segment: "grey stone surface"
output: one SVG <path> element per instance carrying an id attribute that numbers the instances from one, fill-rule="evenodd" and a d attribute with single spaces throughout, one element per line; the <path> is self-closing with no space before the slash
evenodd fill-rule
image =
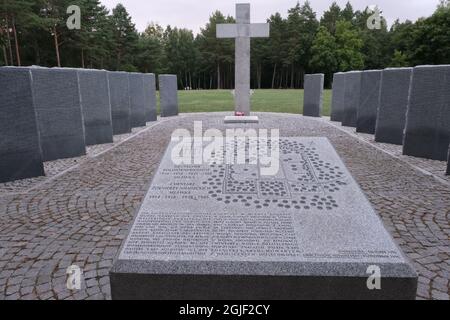
<path id="1" fill-rule="evenodd" d="M 131 132 L 131 127 L 130 118 L 131 114 L 130 103 L 130 96 L 128 78 L 128 74 L 124 72 L 108 72 L 108 77 L 110 89 L 111 107 L 113 130 L 114 135 L 129 133 Z"/>
<path id="2" fill-rule="evenodd" d="M 343 116 L 344 105 L 345 85 L 345 73 L 335 73 L 333 77 L 332 97 L 331 116 L 331 120 L 334 121 L 342 122 Z"/>
<path id="3" fill-rule="evenodd" d="M 226 116 L 224 122 L 224 123 L 228 124 L 239 123 L 258 123 L 259 121 L 259 117 L 257 116 Z"/>
<path id="4" fill-rule="evenodd" d="M 146 125 L 146 118 L 148 115 L 146 109 L 146 101 L 144 85 L 144 75 L 141 73 L 129 73 L 128 75 L 130 95 L 130 124 L 132 128 L 138 127 L 142 127 Z"/>
<path id="5" fill-rule="evenodd" d="M 409 100 L 406 119 L 406 124 L 403 151 L 405 155 L 420 157 L 430 159 L 443 161 L 447 160 L 448 145 L 450 144 L 450 65 L 443 65 L 439 66 L 419 66 L 414 68 L 412 77 Z"/>
<path id="6" fill-rule="evenodd" d="M 60 159 L 76 157 L 86 154 L 85 141 L 85 136 L 77 70 L 68 68 L 35 68 L 31 68 L 35 109 L 36 109 L 37 120 L 41 141 L 42 156 L 44 161 L 50 161 Z"/>
<path id="7" fill-rule="evenodd" d="M 356 131 L 362 133 L 374 134 L 376 125 L 377 114 L 379 102 L 381 77 L 382 70 L 369 70 L 363 72 L 361 78 L 360 100 L 358 108 L 357 117 L 357 124 Z"/>
<path id="8" fill-rule="evenodd" d="M 262 23 L 256 24 L 250 24 L 250 3 L 238 3 L 236 6 L 236 24 L 217 24 L 217 38 L 235 38 L 235 112 L 243 112 L 246 116 L 250 115 L 250 66 L 250 48 L 251 38 L 262 37 L 269 37 L 270 33 L 270 25 Z"/>
<path id="9" fill-rule="evenodd" d="M 379 99 L 379 110 L 378 108 L 375 136 L 375 141 L 380 142 L 402 145 L 406 119 L 406 115 L 411 79 L 412 68 L 390 68 L 382 71 L 381 84 L 381 89 Z"/>
<path id="10" fill-rule="evenodd" d="M 345 74 L 345 82 L 344 105 L 344 109 L 342 119 L 342 126 L 355 127 L 356 129 L 357 123 L 357 112 L 359 104 L 361 85 L 361 81 L 362 71 L 352 71 Z"/>
<path id="11" fill-rule="evenodd" d="M 145 99 L 146 121 L 148 122 L 157 121 L 157 110 L 156 87 L 156 83 L 155 74 L 144 74 L 144 89 Z"/>
<path id="12" fill-rule="evenodd" d="M 0 182 L 5 182 L 45 175 L 44 170 L 40 146 L 40 142 L 35 111 L 33 103 L 31 76 L 28 68 L 0 68 L 0 159 Z"/>
<path id="13" fill-rule="evenodd" d="M 280 142 L 280 167 L 275 176 L 262 176 L 259 165 L 245 164 L 177 165 L 172 162 L 171 155 L 178 143 L 171 142 L 110 273 L 112 299 L 335 299 L 415 299 L 418 276 L 395 244 L 366 198 L 326 138 L 282 138 Z M 374 265 L 380 266 L 382 278 L 382 290 L 367 290 L 367 268 Z M 227 147 L 220 157 L 235 150 Z"/>
<path id="14" fill-rule="evenodd" d="M 303 113 L 304 116 L 319 117 L 321 116 L 323 99 L 324 74 L 305 74 L 304 94 L 304 98 Z"/>
<path id="15" fill-rule="evenodd" d="M 159 75 L 158 79 L 159 79 L 160 103 L 161 113 L 161 117 L 167 117 L 174 116 L 178 115 L 178 90 L 177 75 Z"/>
<path id="16" fill-rule="evenodd" d="M 83 113 L 86 145 L 94 145 L 108 143 L 113 143 L 113 138 L 111 108 L 108 78 L 107 72 L 102 70 L 79 70 L 78 73 Z"/>

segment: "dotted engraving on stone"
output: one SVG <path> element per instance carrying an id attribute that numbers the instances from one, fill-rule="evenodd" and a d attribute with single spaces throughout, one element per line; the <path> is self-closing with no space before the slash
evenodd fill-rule
<path id="1" fill-rule="evenodd" d="M 332 210 L 339 207 L 338 202 L 333 198 L 333 193 L 340 191 L 343 186 L 347 185 L 341 168 L 321 159 L 314 144 L 307 145 L 294 141 L 281 139 L 279 144 L 280 148 L 282 178 L 271 179 L 259 177 L 259 166 L 250 164 L 252 157 L 256 156 L 250 147 L 248 142 L 241 149 L 246 151 L 246 159 L 245 164 L 229 165 L 218 165 L 212 162 L 211 167 L 212 176 L 202 183 L 210 188 L 209 196 L 224 204 L 239 204 L 249 207 L 260 209 L 271 207 L 276 208 L 300 210 Z M 225 151 L 220 154 L 221 156 L 232 155 L 233 160 L 237 160 L 239 143 L 234 142 L 226 145 Z M 264 144 L 270 151 L 271 141 L 260 141 L 256 151 L 260 152 L 260 145 Z"/>

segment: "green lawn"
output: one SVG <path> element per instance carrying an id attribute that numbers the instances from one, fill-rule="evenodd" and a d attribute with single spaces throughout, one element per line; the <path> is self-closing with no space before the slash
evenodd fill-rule
<path id="1" fill-rule="evenodd" d="M 199 112 L 204 112 L 233 111 L 234 107 L 233 97 L 230 90 L 194 90 L 192 91 L 179 91 L 179 104 L 180 112 L 184 113 Z M 303 90 L 255 90 L 255 94 L 252 97 L 252 111 L 267 112 L 293 113 L 296 114 L 302 113 L 303 99 Z M 331 103 L 331 90 L 324 90 L 323 115 L 329 116 Z"/>

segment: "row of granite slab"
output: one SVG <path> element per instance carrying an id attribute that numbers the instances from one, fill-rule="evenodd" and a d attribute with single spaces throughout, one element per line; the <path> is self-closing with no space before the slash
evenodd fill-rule
<path id="1" fill-rule="evenodd" d="M 334 74 L 333 81 L 331 116 L 332 121 L 341 122 L 343 126 L 354 127 L 358 133 L 374 134 L 376 142 L 395 144 L 403 146 L 403 155 L 418 157 L 442 161 L 448 161 L 447 174 L 450 174 L 450 65 L 435 65 L 431 66 L 419 66 L 412 68 L 390 68 L 382 70 L 377 70 L 342 72 Z M 304 115 L 317 117 L 321 116 L 324 74 L 305 75 Z"/>
<path id="2" fill-rule="evenodd" d="M 86 155 L 86 146 L 109 143 L 113 143 L 113 135 L 132 133 L 132 128 L 146 126 L 146 122 L 157 121 L 157 108 L 156 79 L 154 74 L 115 72 L 100 70 L 64 68 L 23 67 L 0 67 L 0 183 L 45 175 L 43 162 Z M 178 115 L 177 80 L 176 75 L 159 75 L 161 117 Z"/>

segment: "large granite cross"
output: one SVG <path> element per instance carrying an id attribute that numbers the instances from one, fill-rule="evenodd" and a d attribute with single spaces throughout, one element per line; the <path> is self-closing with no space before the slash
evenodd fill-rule
<path id="1" fill-rule="evenodd" d="M 248 117 L 250 114 L 250 38 L 256 38 L 269 37 L 270 29 L 270 25 L 266 23 L 262 23 L 250 24 L 250 4 L 236 4 L 236 24 L 218 24 L 216 34 L 217 38 L 235 38 L 235 112 L 244 114 Z"/>

